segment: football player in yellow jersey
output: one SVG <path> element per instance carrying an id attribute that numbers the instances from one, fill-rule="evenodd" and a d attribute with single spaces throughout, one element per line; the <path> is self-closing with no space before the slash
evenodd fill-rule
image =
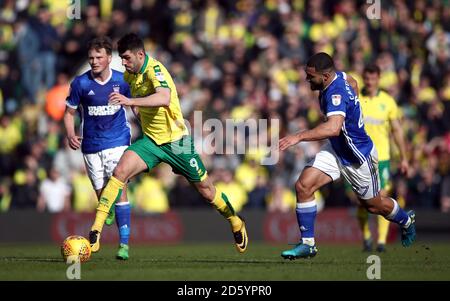
<path id="1" fill-rule="evenodd" d="M 115 92 L 111 93 L 109 100 L 110 105 L 122 105 L 131 106 L 140 119 L 143 136 L 131 145 L 125 152 L 121 158 L 101 196 L 97 209 L 95 221 L 89 234 L 92 251 L 95 252 L 99 250 L 99 241 L 104 222 L 112 205 L 120 197 L 123 187 L 128 180 L 142 172 L 150 170 L 162 162 L 169 164 L 174 172 L 182 175 L 193 184 L 203 197 L 213 205 L 219 213 L 230 222 L 237 250 L 241 253 L 245 252 L 248 244 L 248 238 L 244 221 L 236 214 L 227 196 L 213 185 L 199 156 L 194 149 L 194 145 L 185 125 L 181 111 L 176 88 L 171 76 L 163 64 L 145 53 L 143 41 L 135 34 L 124 35 L 118 42 L 118 51 L 126 70 L 124 78 L 130 86 L 132 98 L 128 98 L 120 93 Z"/>
<path id="2" fill-rule="evenodd" d="M 391 193 L 392 185 L 390 171 L 390 136 L 392 135 L 399 150 L 401 159 L 399 168 L 402 174 L 406 175 L 409 167 L 405 147 L 400 120 L 399 109 L 394 99 L 387 93 L 379 89 L 380 69 L 377 65 L 372 64 L 365 67 L 363 73 L 363 80 L 364 86 L 361 91 L 360 96 L 360 102 L 363 112 L 365 128 L 376 147 L 378 153 L 379 163 L 379 171 L 381 183 L 381 194 L 387 196 Z M 358 218 L 364 238 L 364 251 L 372 251 L 372 243 L 371 234 L 368 221 L 368 213 L 364 208 L 358 207 Z M 378 238 L 376 251 L 380 252 L 384 252 L 389 226 L 389 221 L 378 215 Z"/>

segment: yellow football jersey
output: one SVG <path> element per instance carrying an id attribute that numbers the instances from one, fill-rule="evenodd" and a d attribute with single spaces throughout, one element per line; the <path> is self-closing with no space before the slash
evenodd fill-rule
<path id="1" fill-rule="evenodd" d="M 166 143 L 178 140 L 184 135 L 188 134 L 183 118 L 175 85 L 171 76 L 165 67 L 157 60 L 146 55 L 144 63 L 140 71 L 136 74 L 125 72 L 124 79 L 130 86 L 131 94 L 133 98 L 144 97 L 156 93 L 156 88 L 161 87 L 169 88 L 171 92 L 169 107 L 139 107 L 141 126 L 144 133 L 154 140 L 156 144 L 160 145 Z"/>
<path id="2" fill-rule="evenodd" d="M 391 128 L 390 121 L 400 118 L 400 112 L 394 99 L 387 93 L 381 90 L 374 97 L 370 97 L 361 92 L 360 99 L 364 120 L 365 129 L 373 141 L 378 152 L 378 156 L 380 161 L 390 160 L 390 134 Z"/>

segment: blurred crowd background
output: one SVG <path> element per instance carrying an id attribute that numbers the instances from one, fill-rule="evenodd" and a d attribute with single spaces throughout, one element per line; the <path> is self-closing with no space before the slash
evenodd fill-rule
<path id="1" fill-rule="evenodd" d="M 57 212 L 62 211 L 92 212 L 96 206 L 96 198 L 86 174 L 81 151 L 71 151 L 66 141 L 62 119 L 70 81 L 86 63 L 87 43 L 94 36 L 109 35 L 115 43 L 122 35 L 132 31 L 144 38 L 147 52 L 165 64 L 175 80 L 185 119 L 195 125 L 194 112 L 202 111 L 203 121 L 213 118 L 238 124 L 251 119 L 269 119 L 267 131 L 227 133 L 238 145 L 253 137 L 279 132 L 280 136 L 313 127 L 322 121 L 316 94 L 310 91 L 303 69 L 307 58 L 315 52 L 324 51 L 333 56 L 338 69 L 349 72 L 362 85 L 361 74 L 365 63 L 376 62 L 382 70 L 381 86 L 394 97 L 401 109 L 403 125 L 411 167 L 408 177 L 402 177 L 397 173 L 398 151 L 393 147 L 391 163 L 394 179 L 394 196 L 406 201 L 407 207 L 420 207 L 450 212 L 450 1 L 402 0 L 374 1 L 381 4 L 379 19 L 368 19 L 366 13 L 371 1 L 277 0 L 205 0 L 201 1 L 163 0 L 124 0 L 72 1 L 72 5 L 80 4 L 80 18 L 68 18 L 67 9 L 70 1 L 50 0 L 0 0 L 0 211 L 31 208 L 41 211 Z M 261 148 L 247 154 L 204 155 L 202 144 L 211 130 L 204 128 L 201 136 L 194 138 L 210 175 L 220 188 L 228 194 L 237 211 L 248 208 L 262 208 L 273 211 L 288 211 L 295 206 L 294 183 L 306 163 L 320 148 L 320 142 L 301 143 L 283 154 L 278 164 L 262 166 L 259 161 L 266 151 Z M 135 210 L 147 212 L 165 212 L 171 208 L 207 206 L 195 190 L 181 177 L 173 175 L 170 166 L 161 165 L 150 173 L 141 175 L 130 183 L 129 198 Z M 340 181 L 327 186 L 315 195 L 323 207 L 351 206 L 348 193 Z M 133 140 L 139 135 L 139 127 L 133 119 Z M 278 119 L 279 125 L 269 122 Z"/>

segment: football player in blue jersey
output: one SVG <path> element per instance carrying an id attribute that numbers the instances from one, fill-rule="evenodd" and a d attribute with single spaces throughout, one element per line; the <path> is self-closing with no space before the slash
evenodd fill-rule
<path id="1" fill-rule="evenodd" d="M 378 171 L 378 155 L 373 143 L 364 128 L 362 113 L 357 94 L 357 85 L 356 81 L 344 73 L 335 70 L 333 59 L 327 53 L 317 53 L 308 60 L 305 70 L 311 89 L 320 91 L 319 97 L 320 107 L 326 117 L 326 121 L 315 128 L 284 137 L 279 141 L 279 149 L 282 151 L 302 141 L 329 140 L 308 164 L 301 174 L 295 185 L 297 198 L 296 214 L 302 240 L 293 248 L 282 252 L 281 256 L 286 259 L 307 258 L 316 256 L 317 250 L 314 237 L 314 226 L 317 208 L 314 198 L 314 192 L 321 187 L 343 176 L 350 184 L 361 204 L 370 213 L 380 215 L 400 226 L 402 246 L 408 247 L 415 241 L 415 215 L 413 211 L 406 213 L 393 198 L 380 196 L 380 181 Z"/>
<path id="2" fill-rule="evenodd" d="M 88 58 L 91 69 L 73 80 L 71 84 L 69 96 L 66 101 L 66 111 L 64 117 L 64 123 L 70 147 L 75 150 L 81 147 L 88 175 L 99 199 L 103 189 L 125 150 L 130 145 L 131 133 L 130 126 L 127 120 L 125 108 L 120 105 L 108 105 L 109 95 L 113 92 L 118 92 L 130 98 L 130 90 L 128 85 L 123 79 L 123 73 L 110 68 L 112 57 L 112 41 L 107 37 L 99 37 L 90 41 L 88 45 Z M 128 243 L 130 232 L 130 205 L 127 200 L 126 185 L 124 190 L 116 204 L 111 210 L 106 223 L 111 226 L 115 218 L 119 230 L 120 242 L 116 258 L 126 260 L 130 257 Z M 74 117 L 78 110 L 81 115 L 81 136 L 76 136 Z M 93 252 L 99 251 L 92 248 Z"/>

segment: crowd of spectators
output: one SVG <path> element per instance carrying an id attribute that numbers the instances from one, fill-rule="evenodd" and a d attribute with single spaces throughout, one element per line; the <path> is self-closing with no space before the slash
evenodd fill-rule
<path id="1" fill-rule="evenodd" d="M 408 207 L 420 207 L 450 212 L 450 8 L 448 1 L 428 0 L 361 1 L 353 0 L 328 1 L 284 0 L 143 0 L 117 1 L 2 0 L 0 4 L 0 211 L 28 208 L 52 212 L 71 210 L 79 212 L 92 211 L 96 205 L 96 199 L 87 177 L 81 152 L 70 149 L 65 138 L 62 120 L 70 81 L 86 63 L 86 43 L 93 37 L 107 35 L 115 42 L 123 35 L 132 31 L 144 38 L 147 52 L 165 64 L 175 81 L 184 117 L 194 128 L 200 126 L 200 134 L 193 137 L 211 177 L 228 194 L 236 209 L 249 208 L 263 208 L 274 211 L 289 211 L 295 204 L 294 183 L 306 163 L 320 149 L 320 142 L 301 143 L 281 155 L 276 165 L 260 165 L 266 150 L 258 143 L 254 149 L 245 148 L 245 152 L 229 151 L 227 141 L 235 142 L 234 146 L 248 142 L 310 128 L 322 121 L 316 94 L 310 90 L 303 69 L 307 58 L 315 52 L 324 51 L 333 56 L 338 69 L 348 71 L 362 86 L 361 73 L 365 63 L 376 62 L 382 70 L 381 87 L 389 92 L 400 106 L 411 168 L 407 177 L 400 177 L 397 172 L 398 152 L 393 148 L 392 164 L 395 197 L 404 199 Z M 155 170 L 131 182 L 129 197 L 136 209 L 148 212 L 164 212 L 171 208 L 205 206 L 199 195 L 182 177 L 174 176 L 168 165 L 162 165 Z M 351 206 L 342 183 L 333 183 L 318 192 L 316 197 L 328 206 Z M 265 120 L 267 126 L 237 132 L 204 127 L 205 120 L 220 120 L 222 124 L 246 125 L 249 120 Z M 212 143 L 206 143 L 213 130 L 217 139 Z M 373 18 L 368 18 L 368 9 L 379 13 Z M 139 127 L 134 123 L 133 138 L 139 134 Z"/>

